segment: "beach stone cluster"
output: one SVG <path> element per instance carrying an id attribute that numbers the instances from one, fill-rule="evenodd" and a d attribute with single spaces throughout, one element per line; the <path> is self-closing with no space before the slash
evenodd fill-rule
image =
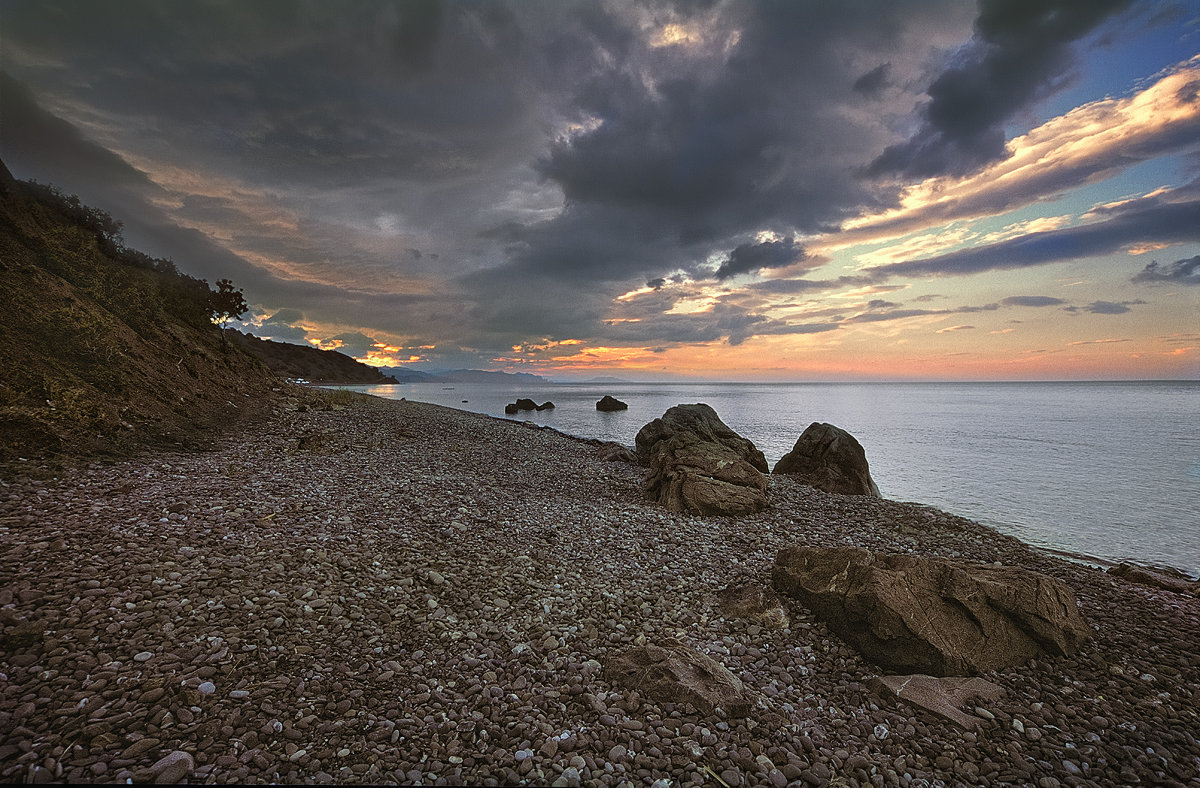
<path id="1" fill-rule="evenodd" d="M 597 458 L 597 445 L 528 425 L 423 404 L 364 399 L 339 411 L 282 401 L 275 417 L 217 438 L 206 452 L 166 452 L 1 480 L 0 509 L 0 779 L 11 782 L 370 783 L 508 785 L 671 786 L 1195 785 L 1200 747 L 1200 599 L 1049 556 L 969 520 L 916 504 L 826 493 L 784 475 L 765 476 L 772 507 L 734 518 L 669 511 L 642 494 L 643 467 Z M 977 684 L 915 694 L 887 688 L 890 672 L 850 645 L 806 604 L 770 589 L 777 554 L 796 546 L 837 547 L 1020 567 L 1054 578 L 1071 590 L 1091 636 L 1074 650 L 1047 652 L 1014 666 L 982 669 Z M 640 682 L 625 666 L 660 667 L 681 653 L 707 668 Z M 723 669 L 741 694 L 705 696 Z"/>

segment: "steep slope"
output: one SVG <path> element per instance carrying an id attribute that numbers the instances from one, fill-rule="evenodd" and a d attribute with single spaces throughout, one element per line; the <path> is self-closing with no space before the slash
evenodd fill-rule
<path id="1" fill-rule="evenodd" d="M 0 463 L 100 453 L 120 453 L 143 444 L 187 442 L 211 424 L 226 424 L 263 407 L 278 382 L 265 366 L 226 341 L 210 320 L 211 292 L 206 282 L 179 273 L 170 261 L 156 260 L 121 246 L 117 221 L 36 183 L 16 182 L 0 161 Z"/>
<path id="2" fill-rule="evenodd" d="M 260 360 L 277 375 L 287 378 L 302 378 L 313 383 L 383 384 L 398 383 L 395 378 L 384 375 L 378 370 L 337 351 L 267 340 L 236 331 L 228 331 L 230 340 L 239 347 Z"/>

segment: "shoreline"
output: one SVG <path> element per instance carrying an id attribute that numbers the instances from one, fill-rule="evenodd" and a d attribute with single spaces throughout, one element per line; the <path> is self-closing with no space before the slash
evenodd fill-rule
<path id="1" fill-rule="evenodd" d="M 12 479 L 0 491 L 2 652 L 0 778 L 124 782 L 177 750 L 192 758 L 191 781 L 646 785 L 665 777 L 684 785 L 911 785 L 938 779 L 948 784 L 1185 784 L 1198 778 L 1200 744 L 1200 599 L 1133 584 L 1051 556 L 982 525 L 923 505 L 829 495 L 778 477 L 770 478 L 771 509 L 739 519 L 674 515 L 641 498 L 639 468 L 597 460 L 593 441 L 548 428 L 437 405 L 348 395 L 342 410 L 322 410 L 324 395 L 305 392 L 306 411 L 291 408 L 215 439 L 216 449 L 199 452 L 155 451 L 110 465 L 80 465 L 56 480 Z M 714 597 L 723 587 L 765 582 L 777 549 L 792 544 L 837 545 L 1007 563 L 1046 572 L 1071 586 L 1095 635 L 1079 653 L 984 675 L 1005 690 L 971 732 L 868 690 L 876 670 L 795 601 L 783 600 L 791 625 L 778 631 L 723 614 Z M 604 678 L 602 665 L 629 644 L 683 642 L 715 658 L 742 680 L 756 701 L 746 718 L 651 701 Z"/>
<path id="2" fill-rule="evenodd" d="M 1039 551 L 1049 556 L 1094 568 L 1105 570 L 1124 563 L 1148 570 L 1176 573 L 1193 581 L 1200 581 L 1200 574 L 1194 574 L 1170 565 L 1133 559 L 1113 559 L 1070 550 L 1054 546 L 1019 540 L 1031 549 Z M 570 439 L 598 445 L 606 442 L 602 439 L 594 436 L 577 435 L 549 425 L 539 424 L 530 420 L 464 409 L 405 397 L 391 400 L 412 402 L 446 409 L 466 414 L 484 416 L 488 418 L 520 424 L 532 428 L 550 431 Z M 976 520 L 972 521 L 999 533 L 1005 533 L 999 527 Z M 1102 383 L 1139 383 L 1147 381 L 1098 381 Z M 935 506 L 915 501 L 896 501 L 921 506 Z M 360 384 L 320 384 L 331 386 L 364 385 Z M 1052 383 L 1072 383 L 1081 381 L 1048 381 Z M 379 396 L 359 392 L 367 396 Z M 558 385 L 581 385 L 577 384 L 553 384 Z M 384 396 L 379 399 L 392 399 Z M 633 447 L 622 443 L 627 448 Z"/>

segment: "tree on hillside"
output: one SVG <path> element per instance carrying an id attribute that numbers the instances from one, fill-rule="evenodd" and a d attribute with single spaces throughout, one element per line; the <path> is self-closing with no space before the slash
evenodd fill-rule
<path id="1" fill-rule="evenodd" d="M 216 290 L 211 292 L 209 300 L 209 311 L 213 321 L 223 330 L 230 319 L 240 319 L 249 308 L 244 296 L 242 289 L 235 287 L 230 279 L 221 279 L 216 284 Z"/>

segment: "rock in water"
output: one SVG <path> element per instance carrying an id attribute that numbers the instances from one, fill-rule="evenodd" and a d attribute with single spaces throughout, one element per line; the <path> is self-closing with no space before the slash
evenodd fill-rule
<path id="1" fill-rule="evenodd" d="M 599 411 L 616 411 L 628 409 L 628 404 L 609 395 L 606 395 L 596 403 L 596 409 Z"/>
<path id="2" fill-rule="evenodd" d="M 868 683 L 876 693 L 885 698 L 898 698 L 913 706 L 924 709 L 965 729 L 976 729 L 982 725 L 984 719 L 961 710 L 962 706 L 977 698 L 995 702 L 1004 692 L 1000 686 L 977 677 L 963 678 L 938 678 L 919 674 L 906 676 L 881 676 L 872 678 Z"/>
<path id="3" fill-rule="evenodd" d="M 1086 640 L 1090 632 L 1077 607 L 1073 593 L 1061 581 L 1036 572 L 1012 567 L 901 554 L 877 554 L 855 547 L 815 548 L 796 546 L 779 551 L 772 576 L 775 590 L 795 598 L 824 620 L 833 632 L 884 669 L 900 673 L 924 673 L 939 676 L 961 676 L 1018 665 L 1040 655 L 1072 655 Z"/>
<path id="4" fill-rule="evenodd" d="M 536 410 L 539 411 L 550 410 L 555 409 L 555 405 L 552 401 L 548 401 L 540 405 L 536 406 Z"/>
<path id="5" fill-rule="evenodd" d="M 856 439 L 847 432 L 831 424 L 814 422 L 799 437 L 792 450 L 783 456 L 775 466 L 773 473 L 798 476 L 806 484 L 831 493 L 881 497 L 878 488 L 871 476 L 863 448 Z"/>
<path id="6" fill-rule="evenodd" d="M 707 515 L 742 515 L 760 511 L 768 505 L 766 496 L 767 478 L 733 450 L 721 444 L 700 440 L 689 434 L 680 434 L 658 443 L 650 460 L 650 471 L 643 483 L 644 491 L 670 511 Z"/>
<path id="7" fill-rule="evenodd" d="M 754 468 L 764 473 L 768 472 L 768 466 L 763 455 L 750 440 L 739 435 L 723 423 L 711 407 L 703 403 L 675 406 L 667 410 L 665 414 L 642 427 L 635 439 L 636 452 L 642 465 L 649 465 L 651 455 L 658 444 L 680 434 L 690 434 L 695 440 L 719 444 L 729 449 L 738 457 L 746 461 Z"/>
<path id="8" fill-rule="evenodd" d="M 730 717 L 743 717 L 749 713 L 751 704 L 741 681 L 716 660 L 687 646 L 671 643 L 663 646 L 653 645 L 635 646 L 609 659 L 604 669 L 605 677 L 629 689 L 636 690 L 659 702 L 679 703 L 688 702 L 706 714 L 711 714 L 718 706 Z"/>

